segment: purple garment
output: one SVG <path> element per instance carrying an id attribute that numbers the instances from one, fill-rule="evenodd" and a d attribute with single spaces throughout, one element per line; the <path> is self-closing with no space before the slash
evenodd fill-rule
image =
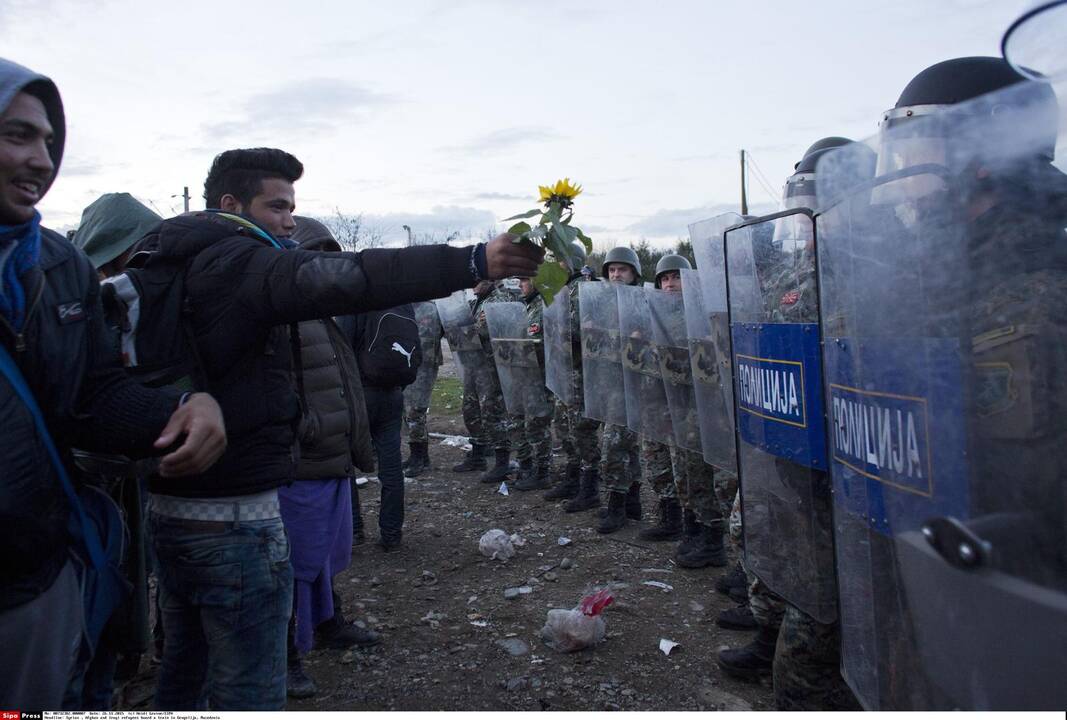
<path id="1" fill-rule="evenodd" d="M 293 611 L 296 619 L 295 644 L 300 655 L 306 654 L 312 647 L 313 631 L 316 626 L 334 615 L 332 592 L 333 578 L 350 565 L 352 552 L 352 522 L 351 483 L 348 478 L 320 480 L 300 480 L 279 489 L 280 511 L 289 536 L 294 577 Z"/>

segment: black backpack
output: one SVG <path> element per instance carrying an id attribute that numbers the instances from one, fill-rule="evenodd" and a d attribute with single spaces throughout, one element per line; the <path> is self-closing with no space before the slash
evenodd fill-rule
<path id="1" fill-rule="evenodd" d="M 385 310 L 365 313 L 358 319 L 362 332 L 358 337 L 355 349 L 360 370 L 364 384 L 377 387 L 405 387 L 415 381 L 422 358 L 421 344 L 413 306 L 409 303 Z"/>
<path id="2" fill-rule="evenodd" d="M 114 330 L 124 366 L 142 384 L 152 387 L 169 386 L 188 391 L 206 388 L 206 380 L 193 335 L 191 321 L 192 308 L 185 291 L 186 276 L 189 265 L 200 251 L 224 238 L 242 233 L 267 243 L 254 232 L 221 214 L 204 212 L 187 214 L 166 221 L 139 241 L 125 271 L 101 282 L 101 292 L 107 323 Z M 165 248 L 161 239 L 170 227 L 185 226 L 196 223 L 195 241 L 175 252 L 174 246 Z"/>

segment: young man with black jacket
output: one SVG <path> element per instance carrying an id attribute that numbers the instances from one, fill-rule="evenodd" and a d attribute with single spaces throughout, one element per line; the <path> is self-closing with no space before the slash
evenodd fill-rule
<path id="1" fill-rule="evenodd" d="M 284 249 L 273 235 L 289 235 L 295 229 L 293 184 L 302 174 L 302 164 L 281 149 L 229 150 L 216 157 L 204 186 L 209 211 L 183 215 L 163 222 L 153 252 L 186 261 L 185 295 L 189 323 L 208 389 L 216 393 L 230 429 L 230 445 L 220 461 L 208 472 L 180 484 L 161 478 L 150 484 L 150 524 L 163 578 L 163 607 L 166 642 L 155 700 L 158 709 L 194 709 L 209 699 L 214 710 L 281 709 L 286 702 L 286 636 L 291 607 L 293 574 L 276 491 L 293 480 L 296 466 L 295 432 L 302 412 L 293 377 L 291 324 L 313 319 L 352 314 L 445 295 L 487 278 L 535 274 L 544 252 L 503 235 L 486 244 L 459 249 L 442 245 L 353 253 Z"/>
<path id="2" fill-rule="evenodd" d="M 160 453 L 185 435 L 184 444 L 161 459 L 159 472 L 178 488 L 184 481 L 178 476 L 202 473 L 223 453 L 225 432 L 219 407 L 207 394 L 148 389 L 128 378 L 117 355 L 103 351 L 110 343 L 104 323 L 97 274 L 87 257 L 63 237 L 42 227 L 35 207 L 55 179 L 64 149 L 65 121 L 60 95 L 52 81 L 8 60 L 0 59 L 0 340 L 19 369 L 43 414 L 44 424 L 57 447 L 68 474 L 72 473 L 71 447 L 137 457 Z M 0 462 L 0 707 L 59 711 L 84 634 L 84 608 L 68 530 L 71 507 L 33 417 L 7 378 L 0 377 L 0 429 L 4 435 Z"/>

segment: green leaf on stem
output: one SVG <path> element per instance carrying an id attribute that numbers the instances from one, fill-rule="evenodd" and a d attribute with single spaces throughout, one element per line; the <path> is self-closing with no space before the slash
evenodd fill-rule
<path id="1" fill-rule="evenodd" d="M 542 213 L 540 209 L 534 209 L 514 216 L 502 219 L 502 222 L 505 222 L 515 220 L 527 219 L 535 216 Z"/>
<path id="2" fill-rule="evenodd" d="M 533 282 L 535 286 L 543 296 L 546 306 L 551 304 L 555 296 L 566 284 L 569 274 L 555 262 L 545 262 L 540 265 L 538 273 Z"/>
<path id="3" fill-rule="evenodd" d="M 530 232 L 531 226 L 525 222 L 519 222 L 512 226 L 506 231 L 510 234 L 522 236 Z"/>

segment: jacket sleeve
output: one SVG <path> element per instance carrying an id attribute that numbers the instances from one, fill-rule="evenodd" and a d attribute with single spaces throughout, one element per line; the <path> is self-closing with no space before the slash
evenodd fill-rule
<path id="1" fill-rule="evenodd" d="M 136 458 L 160 453 L 153 444 L 178 406 L 182 392 L 168 388 L 152 389 L 141 385 L 127 375 L 117 354 L 108 350 L 111 346 L 104 321 L 99 285 L 95 274 L 86 260 L 83 271 L 89 275 L 85 306 L 87 310 L 87 351 L 85 376 L 81 381 L 75 401 L 73 416 L 67 424 L 67 436 L 70 445 L 87 450 L 122 454 Z"/>
<path id="2" fill-rule="evenodd" d="M 357 253 L 308 251 L 297 249 L 281 251 L 239 238 L 224 241 L 223 245 L 233 243 L 234 257 L 219 255 L 216 263 L 237 261 L 236 267 L 242 268 L 238 278 L 235 299 L 251 317 L 270 325 L 274 325 L 389 308 L 400 304 L 443 297 L 456 290 L 473 286 L 475 281 L 469 267 L 471 249 L 441 245 L 396 249 L 372 249 Z"/>

